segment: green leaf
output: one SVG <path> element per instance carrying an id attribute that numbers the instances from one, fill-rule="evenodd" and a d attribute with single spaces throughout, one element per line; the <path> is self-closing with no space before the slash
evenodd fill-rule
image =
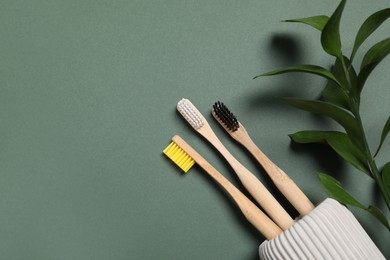
<path id="1" fill-rule="evenodd" d="M 367 79 L 370 74 L 375 68 L 390 52 L 390 37 L 388 38 L 383 40 L 379 42 L 369 49 L 368 51 L 365 55 L 361 64 L 360 73 L 359 71 L 358 78 L 358 84 L 357 89 L 359 93 L 361 92 L 365 83 Z"/>
<path id="2" fill-rule="evenodd" d="M 385 200 L 388 201 L 390 197 L 390 161 L 386 163 L 382 169 L 381 174 L 381 179 L 383 188 L 382 190 Z M 379 179 L 378 182 L 380 181 Z"/>
<path id="3" fill-rule="evenodd" d="M 330 135 L 337 133 L 341 133 L 340 132 L 334 131 L 312 131 L 308 130 L 306 131 L 302 131 L 291 134 L 289 136 L 294 142 L 304 144 L 310 143 L 314 143 L 327 144 L 326 140 L 328 139 Z"/>
<path id="4" fill-rule="evenodd" d="M 367 160 L 365 155 L 363 151 L 356 146 L 345 133 L 336 132 L 328 136 L 326 140 L 329 145 L 344 159 L 359 170 L 365 173 L 371 177 L 371 173 L 367 164 Z"/>
<path id="5" fill-rule="evenodd" d="M 351 62 L 347 57 L 343 56 L 343 60 L 348 72 L 349 80 L 347 78 L 343 68 L 343 65 L 340 60 L 336 59 L 334 68 L 334 72 L 332 72 L 342 85 L 346 89 L 350 91 L 356 96 L 357 76 L 357 74 Z"/>
<path id="6" fill-rule="evenodd" d="M 349 106 L 348 96 L 344 90 L 335 84 L 331 81 L 328 81 L 327 85 L 326 85 L 321 94 L 322 95 L 322 99 L 327 102 L 342 107 L 342 108 L 350 110 L 350 104 Z"/>
<path id="7" fill-rule="evenodd" d="M 354 117 L 350 113 L 343 109 L 339 107 L 329 103 L 321 101 L 313 100 L 308 100 L 293 98 L 282 98 L 291 105 L 310 112 L 319 114 L 327 116 L 333 119 L 341 125 L 346 131 L 352 140 L 356 144 L 360 144 L 361 137 L 361 133 Z"/>
<path id="8" fill-rule="evenodd" d="M 318 15 L 320 16 L 315 16 L 311 17 L 294 19 L 285 20 L 284 22 L 294 22 L 306 24 L 311 26 L 318 30 L 322 31 L 322 30 L 329 19 L 329 17 L 324 15 Z"/>
<path id="9" fill-rule="evenodd" d="M 372 214 L 374 216 L 390 231 L 390 227 L 389 223 L 387 219 L 383 213 L 380 209 L 372 205 L 370 205 L 366 210 Z"/>
<path id="10" fill-rule="evenodd" d="M 382 131 L 380 143 L 378 147 L 374 156 L 375 157 L 377 155 L 381 148 L 387 136 L 390 131 L 390 115 L 389 118 L 388 118 Z"/>
<path id="11" fill-rule="evenodd" d="M 369 64 L 377 63 L 379 62 L 389 54 L 390 50 L 390 38 L 387 38 L 379 42 L 369 49 L 367 53 L 365 55 L 362 61 L 361 66 L 361 70 L 365 69 L 363 68 L 365 67 L 371 65 Z"/>
<path id="12" fill-rule="evenodd" d="M 368 167 L 366 158 L 364 152 L 354 144 L 346 134 L 341 132 L 335 131 L 301 131 L 296 133 L 289 135 L 294 142 L 301 143 L 316 143 L 327 144 L 339 155 L 345 160 L 358 169 L 363 172 L 370 176 L 371 174 Z"/>
<path id="13" fill-rule="evenodd" d="M 376 207 L 371 205 L 367 208 L 346 191 L 345 191 L 340 182 L 331 176 L 324 173 L 318 173 L 319 179 L 320 177 L 320 182 L 328 196 L 335 199 L 343 204 L 350 205 L 366 210 L 379 220 L 386 228 L 390 230 L 389 224 L 384 214 L 380 209 Z"/>
<path id="14" fill-rule="evenodd" d="M 354 94 L 355 93 L 357 76 L 356 72 L 348 59 L 344 56 L 344 61 L 348 69 L 349 76 L 351 85 L 351 88 L 348 87 L 349 82 L 346 78 L 341 61 L 337 59 L 336 60 L 331 72 L 337 78 L 340 83 L 342 87 L 342 89 L 332 81 L 329 81 L 322 92 L 322 96 L 323 100 L 327 101 L 343 108 L 350 110 L 348 91 L 353 90 Z M 354 96 L 359 100 L 358 94 Z"/>
<path id="15" fill-rule="evenodd" d="M 321 38 L 321 43 L 323 48 L 327 53 L 340 59 L 342 59 L 341 44 L 339 28 L 341 17 L 346 1 L 347 0 L 342 0 L 337 8 L 330 18 L 329 20 L 324 27 L 322 31 Z"/>
<path id="16" fill-rule="evenodd" d="M 324 173 L 317 173 L 320 179 L 320 182 L 328 196 L 335 199 L 341 203 L 351 205 L 360 208 L 365 209 L 367 208 L 363 205 L 349 194 L 349 193 L 345 191 L 340 182 L 331 176 Z"/>
<path id="17" fill-rule="evenodd" d="M 318 75 L 333 81 L 334 82 L 338 85 L 340 85 L 340 84 L 332 73 L 322 67 L 314 65 L 300 65 L 296 66 L 293 66 L 278 70 L 273 71 L 256 76 L 255 78 L 257 78 L 261 76 L 268 76 L 275 75 L 292 72 L 302 72 L 314 74 Z"/>
<path id="18" fill-rule="evenodd" d="M 351 54 L 351 59 L 352 61 L 358 49 L 361 45 L 378 27 L 386 20 L 390 17 L 390 8 L 386 8 L 386 9 L 381 10 L 373 14 L 366 19 L 360 28 L 357 34 L 354 45 L 353 50 Z"/>
<path id="19" fill-rule="evenodd" d="M 383 184 L 386 190 L 390 197 L 390 162 L 388 162 L 383 168 L 381 173 L 382 179 Z"/>
<path id="20" fill-rule="evenodd" d="M 344 61 L 345 66 L 346 64 L 347 72 L 349 77 L 349 81 L 348 80 L 345 75 L 345 74 L 342 70 L 342 64 L 339 64 L 340 68 L 340 72 L 336 72 L 338 73 L 337 79 L 342 78 L 340 79 L 344 82 L 341 84 L 346 84 L 347 87 L 349 82 L 349 90 L 357 102 L 358 101 L 360 104 L 360 93 L 357 89 L 357 80 L 358 76 L 350 60 L 344 56 L 343 55 Z"/>

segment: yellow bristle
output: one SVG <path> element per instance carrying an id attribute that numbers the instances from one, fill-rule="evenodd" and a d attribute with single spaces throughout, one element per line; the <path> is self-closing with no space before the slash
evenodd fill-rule
<path id="1" fill-rule="evenodd" d="M 185 172 L 188 172 L 190 169 L 195 163 L 195 161 L 183 150 L 176 144 L 176 143 L 172 142 L 164 149 L 163 153 L 168 157 L 176 164 Z"/>

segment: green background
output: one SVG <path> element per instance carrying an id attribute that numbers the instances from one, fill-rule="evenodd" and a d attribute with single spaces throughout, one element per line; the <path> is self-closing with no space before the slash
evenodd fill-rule
<path id="1" fill-rule="evenodd" d="M 280 101 L 277 96 L 317 97 L 325 83 L 323 79 L 309 75 L 290 75 L 251 79 L 259 73 L 297 63 L 310 63 L 328 67 L 334 60 L 323 52 L 319 43 L 319 32 L 301 24 L 279 23 L 285 19 L 332 13 L 339 1 L 260 1 L 168 1 L 36 0 L 32 1 L 0 0 L 0 259 L 257 259 L 257 248 L 264 239 L 246 221 L 229 197 L 196 166 L 185 176 L 161 153 L 173 135 L 179 134 L 237 186 L 243 188 L 222 157 L 187 125 L 175 109 L 176 103 L 183 97 L 190 99 L 204 115 L 227 148 L 268 186 L 272 188 L 261 167 L 217 125 L 210 115 L 211 105 L 220 99 L 234 112 L 263 151 L 293 178 L 315 204 L 326 197 L 315 174 L 319 170 L 330 173 L 340 179 L 348 190 L 365 204 L 374 203 L 386 209 L 371 180 L 344 163 L 330 150 L 320 146 L 301 146 L 291 144 L 287 134 L 306 129 L 333 129 L 338 127 L 331 122 L 292 108 Z M 382 62 L 371 76 L 363 93 L 362 116 L 372 147 L 376 148 L 381 130 L 390 112 L 389 70 L 390 58 Z M 356 31 L 365 18 L 373 12 L 389 6 L 389 1 L 359 1 L 348 1 L 342 21 L 341 29 L 344 52 L 350 53 Z M 378 222 L 364 212 L 351 209 L 384 254 L 390 257 L 389 234 Z M 358 65 L 368 47 L 389 35 L 390 25 L 387 21 L 362 47 L 356 58 Z M 387 141 L 376 161 L 381 165 L 389 160 L 390 145 Z"/>

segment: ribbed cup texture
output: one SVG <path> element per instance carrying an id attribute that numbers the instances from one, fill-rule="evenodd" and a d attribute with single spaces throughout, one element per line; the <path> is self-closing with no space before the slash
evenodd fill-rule
<path id="1" fill-rule="evenodd" d="M 318 260 L 325 259 L 334 260 L 338 259 L 343 260 L 351 259 L 352 260 L 370 260 L 385 259 L 385 258 L 353 215 L 348 209 L 333 199 L 328 198 L 319 205 L 311 212 L 298 221 L 290 228 L 271 240 L 263 242 L 259 248 L 259 255 L 261 260 L 286 260 L 291 259 L 304 260 L 302 259 Z"/>

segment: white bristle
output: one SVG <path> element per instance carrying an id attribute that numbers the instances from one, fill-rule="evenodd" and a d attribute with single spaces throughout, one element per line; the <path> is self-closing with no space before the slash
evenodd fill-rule
<path id="1" fill-rule="evenodd" d="M 179 101 L 177 105 L 177 109 L 182 115 L 191 125 L 193 128 L 198 129 L 204 125 L 204 122 L 203 117 L 201 114 L 193 104 L 187 99 L 184 99 L 184 98 Z"/>

